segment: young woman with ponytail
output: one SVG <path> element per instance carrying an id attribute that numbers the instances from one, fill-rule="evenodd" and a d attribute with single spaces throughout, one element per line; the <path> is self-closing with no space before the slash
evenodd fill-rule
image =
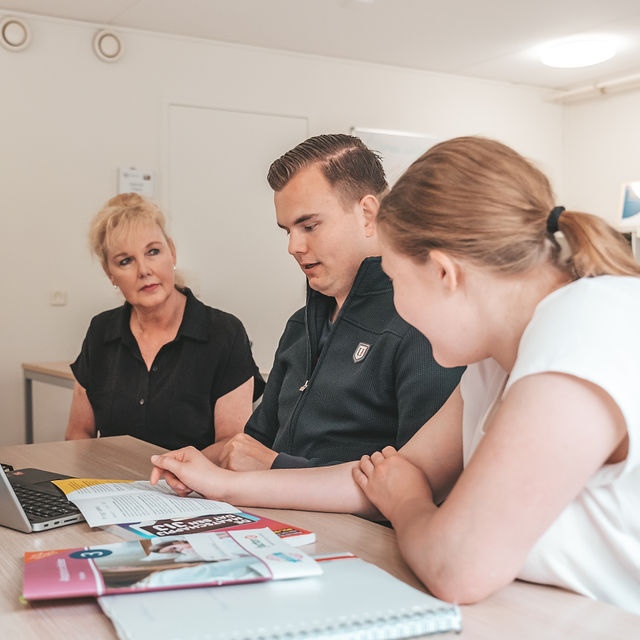
<path id="1" fill-rule="evenodd" d="M 237 504 L 381 514 L 394 525 L 403 557 L 429 590 L 443 599 L 465 603 L 480 600 L 515 578 L 563 587 L 640 613 L 640 342 L 640 269 L 620 235 L 597 217 L 557 207 L 547 177 L 515 151 L 495 141 L 467 136 L 434 146 L 408 169 L 383 201 L 377 220 L 383 243 L 383 267 L 394 283 L 394 300 L 399 313 L 430 340 L 436 360 L 443 366 L 469 365 L 458 388 L 441 409 L 398 453 L 392 447 L 362 458 L 361 462 L 318 469 L 236 473 L 216 468 L 191 448 L 154 457 L 153 482 L 163 474 L 179 494 L 189 489 Z"/>

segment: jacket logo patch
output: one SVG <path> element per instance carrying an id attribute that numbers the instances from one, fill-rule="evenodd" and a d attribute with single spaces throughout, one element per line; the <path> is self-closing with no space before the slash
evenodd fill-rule
<path id="1" fill-rule="evenodd" d="M 366 343 L 360 342 L 356 348 L 352 357 L 355 364 L 363 360 L 366 356 L 369 350 L 371 345 Z"/>

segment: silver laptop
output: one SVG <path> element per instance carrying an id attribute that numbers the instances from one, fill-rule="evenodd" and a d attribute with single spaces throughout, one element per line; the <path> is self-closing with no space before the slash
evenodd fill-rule
<path id="1" fill-rule="evenodd" d="M 5 471 L 0 467 L 0 525 L 28 533 L 57 527 L 85 520 L 75 505 L 69 502 L 63 492 L 50 481 L 70 477 L 33 468 Z"/>

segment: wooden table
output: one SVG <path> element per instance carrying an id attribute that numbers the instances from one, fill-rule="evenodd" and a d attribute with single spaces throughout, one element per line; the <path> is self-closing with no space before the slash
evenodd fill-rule
<path id="1" fill-rule="evenodd" d="M 60 362 L 22 363 L 24 382 L 25 422 L 25 442 L 28 444 L 33 443 L 33 395 L 32 382 L 36 381 L 66 388 L 73 389 L 75 380 L 69 366 L 69 362 Z"/>
<path id="2" fill-rule="evenodd" d="M 465 640 L 498 639 L 603 639 L 640 637 L 640 617 L 612 606 L 561 590 L 516 581 L 480 604 L 462 607 L 464 629 L 461 635 Z M 93 599 L 82 599 L 24 604 L 20 602 L 22 583 L 22 553 L 27 550 L 57 549 L 119 541 L 115 536 L 99 529 L 91 530 L 85 522 L 35 534 L 26 534 L 0 527 L 0 548 L 4 557 L 0 565 L 0 630 L 3 638 L 31 639 L 54 638 L 99 640 L 116 638 L 115 630 Z M 32 466 L 81 477 L 101 477 L 123 479 L 145 479 L 150 471 L 149 456 L 161 449 L 127 436 L 108 438 L 0 447 L 0 460 L 19 468 Z M 304 548 L 313 553 L 350 551 L 380 566 L 411 585 L 421 588 L 420 584 L 400 557 L 392 530 L 350 515 L 253 508 L 249 510 L 316 532 L 319 541 Z"/>

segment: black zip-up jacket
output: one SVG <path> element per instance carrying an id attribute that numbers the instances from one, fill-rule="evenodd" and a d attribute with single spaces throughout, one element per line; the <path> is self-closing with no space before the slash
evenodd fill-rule
<path id="1" fill-rule="evenodd" d="M 334 299 L 308 288 L 306 306 L 294 313 L 288 321 L 278 347 L 262 400 L 245 427 L 245 432 L 278 453 L 272 468 L 319 466 L 354 460 L 390 445 L 401 447 L 438 410 L 458 384 L 463 368 L 444 369 L 434 361 L 429 340 L 398 316 L 393 303 L 392 284 L 382 270 L 379 256 L 363 260 L 347 298 L 322 349 L 318 348 L 320 337 L 335 303 Z"/>

